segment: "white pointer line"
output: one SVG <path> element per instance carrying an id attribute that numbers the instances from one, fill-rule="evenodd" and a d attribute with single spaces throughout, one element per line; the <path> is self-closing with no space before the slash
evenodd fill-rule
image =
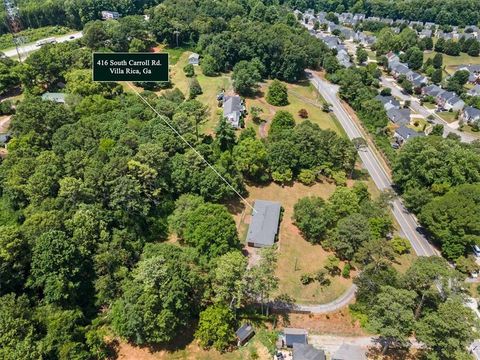
<path id="1" fill-rule="evenodd" d="M 178 137 L 194 151 L 196 155 L 202 159 L 214 172 L 214 173 L 226 183 L 244 203 L 254 211 L 252 212 L 257 212 L 252 205 L 233 187 L 228 180 L 227 180 L 206 160 L 204 156 L 199 153 L 166 119 L 166 117 L 161 115 L 144 97 L 140 94 L 130 82 L 127 82 L 130 88 L 140 97 L 142 101 L 158 115 L 168 126 Z"/>

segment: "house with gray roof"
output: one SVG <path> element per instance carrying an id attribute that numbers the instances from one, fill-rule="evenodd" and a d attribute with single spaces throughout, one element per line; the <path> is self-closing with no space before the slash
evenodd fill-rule
<path id="1" fill-rule="evenodd" d="M 65 103 L 65 99 L 66 95 L 65 93 L 59 93 L 47 92 L 43 94 L 42 94 L 41 98 L 45 101 L 52 101 L 58 103 Z"/>
<path id="2" fill-rule="evenodd" d="M 394 78 L 397 78 L 402 75 L 406 75 L 405 76 L 411 71 L 406 64 L 400 63 L 394 63 L 391 68 L 391 71 Z"/>
<path id="3" fill-rule="evenodd" d="M 419 38 L 423 38 L 432 37 L 433 33 L 432 34 L 432 30 L 428 29 L 423 29 L 419 34 Z"/>
<path id="4" fill-rule="evenodd" d="M 316 348 L 309 344 L 305 344 L 293 343 L 293 347 L 292 358 L 294 360 L 326 360 L 326 356 L 324 351 Z"/>
<path id="5" fill-rule="evenodd" d="M 424 27 L 428 29 L 432 29 L 431 30 L 435 28 L 436 26 L 436 24 L 432 22 L 425 22 Z"/>
<path id="6" fill-rule="evenodd" d="M 349 55 L 347 51 L 343 49 L 340 49 L 337 54 L 336 57 L 340 65 L 345 66 L 343 67 L 348 68 L 352 66 L 351 60 Z"/>
<path id="7" fill-rule="evenodd" d="M 247 242 L 248 246 L 260 248 L 261 247 L 268 247 L 273 245 L 278 233 L 281 209 L 280 203 L 263 200 L 255 200 L 251 219 L 247 236 Z"/>
<path id="8" fill-rule="evenodd" d="M 473 356 L 475 360 L 480 360 L 480 342 L 479 340 L 475 340 L 469 347 L 469 350 L 470 352 Z"/>
<path id="9" fill-rule="evenodd" d="M 386 111 L 390 110 L 388 109 L 396 108 L 396 109 L 400 108 L 400 103 L 395 97 L 391 96 L 386 96 L 378 95 L 374 98 L 377 100 L 382 103 Z"/>
<path id="10" fill-rule="evenodd" d="M 422 88 L 422 95 L 434 97 L 434 98 L 441 93 L 446 91 L 434 84 L 430 85 L 429 85 Z"/>
<path id="11" fill-rule="evenodd" d="M 449 98 L 445 103 L 444 108 L 447 110 L 457 111 L 462 110 L 465 105 L 464 101 L 458 96 L 456 95 L 454 96 Z"/>
<path id="12" fill-rule="evenodd" d="M 240 127 L 240 120 L 244 113 L 246 109 L 241 98 L 237 94 L 232 96 L 223 96 L 223 113 L 227 120 L 233 127 L 238 128 Z"/>
<path id="13" fill-rule="evenodd" d="M 436 102 L 438 106 L 444 108 L 447 101 L 449 99 L 457 95 L 456 94 L 455 92 L 447 91 L 443 91 L 445 92 L 439 93 L 436 97 Z"/>
<path id="14" fill-rule="evenodd" d="M 402 144 L 412 138 L 425 136 L 425 133 L 416 131 L 403 125 L 402 125 L 397 129 L 395 131 L 394 137 L 399 144 Z"/>
<path id="15" fill-rule="evenodd" d="M 476 108 L 470 106 L 466 106 L 463 110 L 462 117 L 463 120 L 469 124 L 477 123 L 480 119 L 480 110 Z"/>
<path id="16" fill-rule="evenodd" d="M 410 119 L 411 113 L 410 109 L 406 108 L 404 108 L 400 109 L 394 108 L 387 110 L 387 117 L 394 123 L 400 125 L 409 125 L 410 123 Z"/>
<path id="17" fill-rule="evenodd" d="M 284 328 L 282 336 L 282 342 L 284 347 L 293 347 L 293 344 L 297 343 L 298 344 L 302 344 L 306 345 L 307 343 L 308 333 L 305 329 L 295 328 Z"/>
<path id="18" fill-rule="evenodd" d="M 340 347 L 332 356 L 332 360 L 367 360 L 367 358 L 365 352 L 361 347 L 354 345 L 343 343 Z"/>
<path id="19" fill-rule="evenodd" d="M 480 96 L 480 84 L 476 84 L 473 88 L 468 91 L 467 90 L 467 95 L 472 96 Z"/>

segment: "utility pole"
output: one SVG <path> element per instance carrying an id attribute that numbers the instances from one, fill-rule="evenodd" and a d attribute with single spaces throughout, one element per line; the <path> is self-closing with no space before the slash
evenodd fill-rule
<path id="1" fill-rule="evenodd" d="M 174 33 L 176 36 L 176 44 L 177 48 L 179 46 L 178 39 L 180 32 L 177 30 L 175 30 Z"/>
<path id="2" fill-rule="evenodd" d="M 22 46 L 25 44 L 26 38 L 17 34 L 23 29 L 20 19 L 19 12 L 17 5 L 15 4 L 15 0 L 3 0 L 4 5 L 6 12 L 7 19 L 7 23 L 9 30 L 12 35 L 18 58 L 21 63 L 22 59 Z"/>

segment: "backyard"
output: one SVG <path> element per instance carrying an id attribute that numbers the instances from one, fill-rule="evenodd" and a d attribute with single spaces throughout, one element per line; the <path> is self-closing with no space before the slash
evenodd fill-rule
<path id="1" fill-rule="evenodd" d="M 443 54 L 443 65 L 446 72 L 449 76 L 455 72 L 458 65 L 467 65 L 480 64 L 480 57 L 473 57 L 461 52 L 459 56 L 452 56 Z M 424 52 L 424 61 L 429 58 L 433 58 L 437 52 L 432 51 L 430 52 Z"/>

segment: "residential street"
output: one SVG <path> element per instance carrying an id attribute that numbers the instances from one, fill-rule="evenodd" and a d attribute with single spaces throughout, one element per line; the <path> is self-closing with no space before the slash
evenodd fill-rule
<path id="1" fill-rule="evenodd" d="M 434 112 L 421 105 L 417 97 L 404 94 L 396 83 L 394 79 L 382 75 L 381 80 L 382 87 L 390 88 L 393 96 L 402 101 L 410 101 L 411 103 L 410 108 L 415 112 L 421 115 L 426 118 L 431 115 L 434 115 L 434 124 L 440 124 L 444 125 L 444 136 L 446 136 L 450 133 L 454 133 L 460 136 L 462 142 L 471 142 L 480 139 L 472 135 L 452 128 L 447 122 L 442 119 Z"/>
<path id="2" fill-rule="evenodd" d="M 437 255 L 437 251 L 417 229 L 419 226 L 415 217 L 406 210 L 400 199 L 396 199 L 392 204 L 392 211 L 396 219 L 399 224 L 402 235 L 408 239 L 417 255 L 422 256 L 428 256 Z M 337 96 L 338 90 L 338 86 L 331 84 L 310 72 L 310 80 L 327 102 L 332 105 L 333 112 L 346 132 L 350 139 L 363 137 L 362 133 L 355 122 L 346 111 Z M 390 177 L 382 166 L 381 162 L 370 148 L 366 147 L 363 151 L 359 151 L 359 155 L 364 165 L 375 183 L 380 190 L 387 190 L 392 188 L 392 181 Z"/>

